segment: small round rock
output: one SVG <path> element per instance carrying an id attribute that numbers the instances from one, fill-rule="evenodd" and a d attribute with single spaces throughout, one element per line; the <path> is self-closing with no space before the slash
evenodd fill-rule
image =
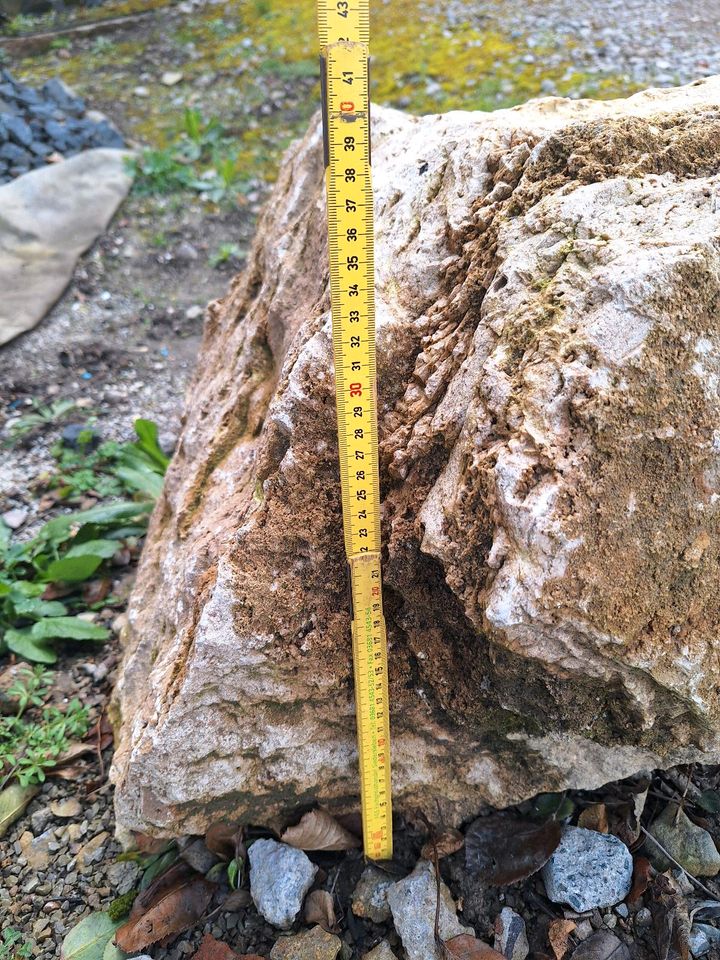
<path id="1" fill-rule="evenodd" d="M 305 895 L 312 885 L 318 869 L 309 859 L 303 851 L 271 839 L 259 839 L 248 848 L 248 856 L 250 863 L 250 886 L 252 898 L 259 912 L 270 924 L 281 929 L 290 929 L 302 906 Z"/>
<path id="2" fill-rule="evenodd" d="M 626 845 L 616 837 L 579 827 L 566 827 L 559 845 L 543 869 L 542 874 L 548 898 L 553 902 L 566 904 L 579 913 L 599 908 L 611 907 L 625 899 L 631 887 L 633 868 L 632 856 Z"/>

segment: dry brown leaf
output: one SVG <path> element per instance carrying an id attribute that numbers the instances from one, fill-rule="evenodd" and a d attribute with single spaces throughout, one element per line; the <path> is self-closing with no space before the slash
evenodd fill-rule
<path id="1" fill-rule="evenodd" d="M 237 840 L 241 829 L 239 824 L 224 821 L 220 821 L 211 825 L 205 836 L 205 844 L 209 851 L 229 861 L 235 857 Z"/>
<path id="2" fill-rule="evenodd" d="M 598 803 L 585 808 L 580 814 L 578 820 L 578 826 L 587 829 L 602 833 L 608 833 L 609 829 L 607 810 L 605 803 Z"/>
<path id="3" fill-rule="evenodd" d="M 689 936 L 691 927 L 687 903 L 676 881 L 668 874 L 661 874 L 655 877 L 649 888 L 651 894 L 650 907 L 655 935 L 658 960 L 671 960 L 679 956 L 680 960 L 688 960 L 689 952 Z"/>
<path id="4" fill-rule="evenodd" d="M 421 851 L 421 857 L 432 862 L 436 853 L 438 859 L 442 859 L 458 851 L 463 847 L 465 840 L 464 836 L 457 830 L 453 828 L 443 828 L 436 838 L 434 844 L 431 839 L 425 843 Z"/>
<path id="5" fill-rule="evenodd" d="M 240 955 L 235 952 L 226 944 L 216 939 L 210 934 L 206 934 L 201 942 L 200 946 L 197 951 L 193 956 L 192 960 L 239 960 Z"/>
<path id="6" fill-rule="evenodd" d="M 631 889 L 626 899 L 630 903 L 634 903 L 639 900 L 646 890 L 650 881 L 651 873 L 651 865 L 649 860 L 643 856 L 636 856 L 634 859 L 632 884 Z"/>
<path id="7" fill-rule="evenodd" d="M 484 881 L 492 885 L 503 886 L 524 879 L 539 870 L 546 863 L 560 842 L 561 834 L 560 824 L 552 820 L 539 824 L 498 814 L 494 814 L 475 820 L 467 830 L 465 839 L 466 865 L 469 872 L 474 875 L 482 874 Z"/>
<path id="8" fill-rule="evenodd" d="M 556 960 L 562 960 L 567 952 L 568 948 L 568 943 L 570 935 L 576 928 L 576 923 L 568 919 L 558 918 L 551 921 L 548 928 L 548 940 Z"/>
<path id="9" fill-rule="evenodd" d="M 462 934 L 445 942 L 444 947 L 449 954 L 457 960 L 505 960 L 503 955 L 485 943 L 468 934 Z"/>
<path id="10" fill-rule="evenodd" d="M 193 926 L 203 915 L 217 886 L 198 874 L 193 873 L 161 895 L 147 910 L 136 910 L 136 905 L 144 894 L 136 899 L 129 920 L 116 931 L 115 942 L 125 952 L 141 950 L 159 941 L 171 938 Z"/>
<path id="11" fill-rule="evenodd" d="M 100 578 L 84 583 L 82 589 L 82 598 L 85 603 L 90 604 L 98 603 L 105 599 L 110 593 L 112 584 L 110 578 Z"/>
<path id="12" fill-rule="evenodd" d="M 166 839 L 155 838 L 138 831 L 133 833 L 135 848 L 142 853 L 149 855 L 157 854 L 165 850 L 168 844 Z"/>
<path id="13" fill-rule="evenodd" d="M 223 901 L 222 906 L 223 912 L 236 912 L 248 906 L 251 902 L 251 896 L 249 890 L 240 888 L 230 891 Z"/>
<path id="14" fill-rule="evenodd" d="M 331 933 L 335 932 L 337 928 L 337 919 L 335 913 L 332 894 L 324 890 L 314 890 L 306 898 L 304 909 L 304 919 L 306 924 L 310 925 L 319 924 L 326 932 Z"/>
<path id="15" fill-rule="evenodd" d="M 343 827 L 326 810 L 318 809 L 305 814 L 297 825 L 287 828 L 280 839 L 288 845 L 305 850 L 344 851 L 361 847 L 360 840 Z"/>

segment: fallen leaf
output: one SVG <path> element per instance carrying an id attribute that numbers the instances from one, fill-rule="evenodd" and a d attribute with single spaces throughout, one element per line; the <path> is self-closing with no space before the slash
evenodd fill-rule
<path id="1" fill-rule="evenodd" d="M 217 886 L 198 874 L 192 874 L 160 896 L 148 909 L 140 914 L 135 910 L 144 893 L 135 900 L 130 918 L 116 933 L 115 941 L 117 945 L 127 952 L 141 950 L 161 940 L 166 940 L 192 927 L 203 916 Z"/>
<path id="2" fill-rule="evenodd" d="M 281 837 L 282 842 L 294 847 L 305 850 L 344 851 L 357 848 L 361 846 L 360 840 L 343 827 L 326 811 L 322 809 L 317 809 L 305 814 L 297 825 L 287 828 Z"/>
<path id="3" fill-rule="evenodd" d="M 548 939 L 556 960 L 562 960 L 568 949 L 568 943 L 570 935 L 576 928 L 576 923 L 568 919 L 558 918 L 551 921 L 548 928 Z"/>
<path id="4" fill-rule="evenodd" d="M 503 955 L 485 943 L 468 934 L 462 934 L 449 940 L 444 943 L 445 950 L 453 957 L 459 960 L 505 960 Z"/>
<path id="5" fill-rule="evenodd" d="M 335 913 L 332 895 L 326 890 L 314 890 L 306 898 L 304 909 L 304 915 L 305 923 L 309 925 L 319 924 L 326 932 L 331 933 L 335 932 L 337 927 L 337 919 Z"/>
<path id="6" fill-rule="evenodd" d="M 688 960 L 689 948 L 690 921 L 686 902 L 677 883 L 669 874 L 659 874 L 648 887 L 651 895 L 650 906 L 656 943 L 656 947 L 659 960 Z"/>
<path id="7" fill-rule="evenodd" d="M 133 837 L 135 845 L 138 851 L 147 854 L 154 854 L 164 852 L 168 846 L 168 841 L 164 839 L 152 837 L 140 832 L 134 832 Z"/>
<path id="8" fill-rule="evenodd" d="M 22 787 L 17 783 L 13 783 L 0 792 L 0 838 L 4 836 L 11 825 L 19 818 L 39 789 L 35 786 Z"/>
<path id="9" fill-rule="evenodd" d="M 222 907 L 223 912 L 235 912 L 248 906 L 251 901 L 251 897 L 250 892 L 246 889 L 231 890 L 223 902 Z"/>
<path id="10" fill-rule="evenodd" d="M 212 825 L 205 834 L 205 845 L 211 852 L 227 860 L 231 860 L 235 857 L 237 840 L 241 827 L 237 824 L 224 821 L 221 821 Z"/>
<path id="11" fill-rule="evenodd" d="M 64 938 L 61 949 L 61 960 L 102 960 L 106 947 L 111 941 L 117 927 L 117 923 L 113 922 L 106 912 L 97 912 L 91 914 L 79 922 Z"/>
<path id="12" fill-rule="evenodd" d="M 146 912 L 152 904 L 176 887 L 185 883 L 195 872 L 183 861 L 177 860 L 177 851 L 173 845 L 171 849 L 161 854 L 156 854 L 152 863 L 146 868 L 143 880 L 147 876 L 151 869 L 161 863 L 171 854 L 176 855 L 172 863 L 166 864 L 162 870 L 158 869 L 155 875 L 143 886 L 141 881 L 140 893 L 134 904 L 134 913 L 131 913 L 131 917 Z"/>
<path id="13" fill-rule="evenodd" d="M 607 809 L 604 803 L 598 803 L 585 808 L 580 814 L 578 820 L 578 826 L 587 829 L 602 833 L 608 833 L 609 829 Z"/>
<path id="14" fill-rule="evenodd" d="M 82 598 L 85 603 L 89 605 L 101 602 L 108 596 L 111 590 L 111 581 L 108 577 L 89 581 L 82 585 Z"/>
<path id="15" fill-rule="evenodd" d="M 651 865 L 649 860 L 643 856 L 636 856 L 634 859 L 632 884 L 631 889 L 626 899 L 631 904 L 637 902 L 645 892 L 650 881 L 651 871 Z"/>
<path id="16" fill-rule="evenodd" d="M 465 845 L 467 870 L 473 874 L 482 874 L 485 881 L 492 885 L 504 886 L 526 878 L 540 869 L 548 860 L 560 842 L 562 829 L 558 822 L 551 820 L 539 825 L 533 822 L 515 819 L 511 817 L 495 814 L 474 820 L 466 832 Z"/>
<path id="17" fill-rule="evenodd" d="M 239 955 L 226 944 L 216 939 L 210 934 L 206 934 L 203 939 L 197 951 L 193 956 L 193 960 L 238 960 Z"/>
<path id="18" fill-rule="evenodd" d="M 140 882 L 140 892 L 148 891 L 157 882 L 165 883 L 176 876 L 172 871 L 177 865 L 179 854 L 177 849 L 173 846 L 165 852 L 155 856 L 155 858 L 148 862 Z"/>
<path id="19" fill-rule="evenodd" d="M 106 946 L 102 956 L 102 960 L 128 960 L 128 955 L 117 947 L 111 940 Z"/>
<path id="20" fill-rule="evenodd" d="M 577 947 L 572 955 L 571 960 L 631 960 L 631 956 L 628 948 L 619 938 L 609 931 L 601 930 L 591 936 Z"/>
<path id="21" fill-rule="evenodd" d="M 457 830 L 453 828 L 443 828 L 439 835 L 435 838 L 435 844 L 431 841 L 427 841 L 422 848 L 421 857 L 426 860 L 433 861 L 435 852 L 439 860 L 458 851 L 463 847 L 465 840 L 464 836 Z"/>

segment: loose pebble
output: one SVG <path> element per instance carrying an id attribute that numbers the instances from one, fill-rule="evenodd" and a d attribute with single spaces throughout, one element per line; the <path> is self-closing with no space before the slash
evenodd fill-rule
<path id="1" fill-rule="evenodd" d="M 318 925 L 311 929 L 295 935 L 280 937 L 274 945 L 270 953 L 270 960 L 335 960 L 342 947 L 342 942 L 338 937 L 325 931 Z"/>
<path id="2" fill-rule="evenodd" d="M 434 866 L 426 860 L 420 860 L 411 874 L 404 879 L 391 885 L 387 892 L 387 898 L 391 911 L 395 928 L 401 939 L 408 960 L 436 960 L 434 936 L 437 890 Z M 472 929 L 461 925 L 456 914 L 456 905 L 448 888 L 441 882 L 439 929 L 441 938 L 445 941 L 462 934 L 473 934 Z"/>
<path id="3" fill-rule="evenodd" d="M 302 906 L 305 895 L 312 884 L 318 869 L 309 859 L 304 852 L 271 839 L 256 840 L 249 848 L 248 855 L 250 863 L 250 885 L 252 898 L 259 912 L 268 922 L 281 929 L 288 929 L 294 921 Z"/>
<path id="4" fill-rule="evenodd" d="M 707 831 L 693 823 L 677 805 L 672 803 L 667 805 L 649 828 L 649 832 L 682 867 L 694 876 L 715 876 L 720 870 L 720 855 L 711 836 Z M 670 868 L 672 863 L 652 840 L 648 839 L 645 846 L 650 860 L 655 868 L 662 872 Z"/>
<path id="5" fill-rule="evenodd" d="M 521 916 L 509 907 L 504 907 L 495 922 L 495 928 L 494 949 L 503 954 L 506 960 L 525 960 L 529 953 L 529 945 L 526 931 L 525 922 Z"/>
<path id="6" fill-rule="evenodd" d="M 387 874 L 373 866 L 368 866 L 363 873 L 352 895 L 352 911 L 356 916 L 368 918 L 376 923 L 381 923 L 390 919 L 391 914 L 387 899 L 387 891 L 393 881 Z"/>
<path id="7" fill-rule="evenodd" d="M 554 903 L 566 903 L 579 912 L 613 906 L 624 899 L 630 890 L 633 870 L 632 856 L 626 845 L 616 837 L 577 827 L 566 827 L 559 846 L 541 872 L 548 897 Z"/>

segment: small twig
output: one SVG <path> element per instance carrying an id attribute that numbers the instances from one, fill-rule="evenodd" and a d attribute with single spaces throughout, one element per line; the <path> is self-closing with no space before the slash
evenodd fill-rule
<path id="1" fill-rule="evenodd" d="M 641 832 L 655 844 L 660 850 L 676 867 L 680 869 L 689 880 L 711 897 L 714 901 L 718 901 L 718 893 L 713 892 L 685 869 L 667 850 L 646 828 L 640 825 Z"/>

